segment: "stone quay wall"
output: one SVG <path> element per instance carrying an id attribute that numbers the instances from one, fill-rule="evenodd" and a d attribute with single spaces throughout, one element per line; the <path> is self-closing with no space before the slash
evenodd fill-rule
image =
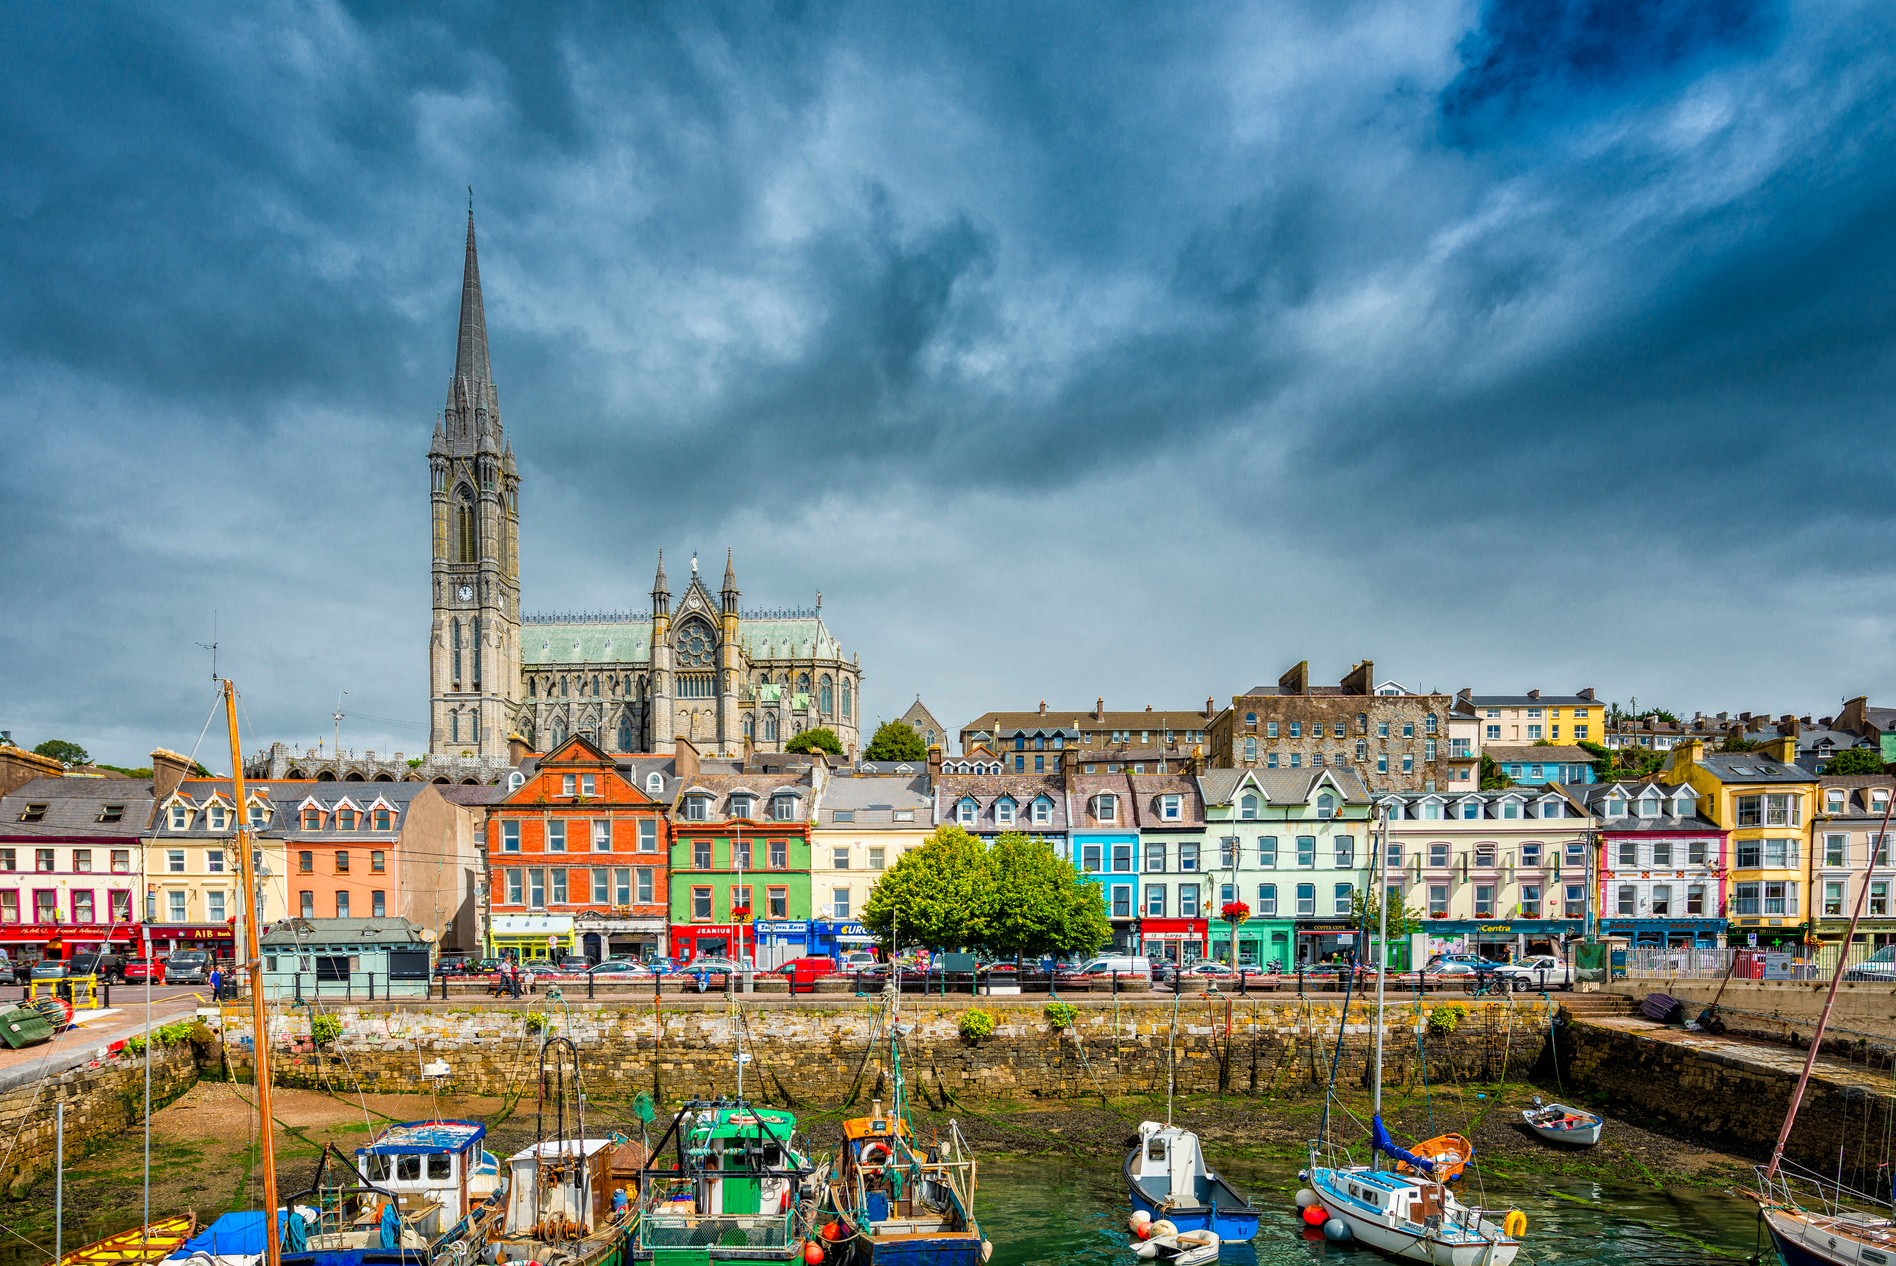
<path id="1" fill-rule="evenodd" d="M 123 1050 L 107 1059 L 91 1061 L 37 1078 L 18 1078 L 0 1096 L 0 1187 L 17 1199 L 54 1171 L 56 1151 L 56 1104 L 65 1103 L 65 1158 L 68 1166 L 100 1143 L 138 1126 L 145 1114 L 145 1061 Z M 153 1047 L 151 1063 L 152 1110 L 157 1110 L 179 1097 L 198 1080 L 199 1068 L 191 1043 Z"/>
<path id="2" fill-rule="evenodd" d="M 1781 1127 L 1807 1051 L 1784 1046 L 1694 1038 L 1675 1028 L 1643 1032 L 1577 1019 L 1556 1032 L 1555 1053 L 1562 1082 L 1571 1092 L 1604 1092 L 1615 1109 L 1657 1118 L 1720 1149 L 1766 1158 Z M 1785 1153 L 1787 1158 L 1827 1176 L 1837 1172 L 1866 1190 L 1887 1188 L 1891 1146 L 1896 1119 L 1896 1085 L 1886 1072 L 1828 1062 L 1816 1066 Z"/>
<path id="3" fill-rule="evenodd" d="M 663 1102 L 735 1093 L 739 1035 L 752 1059 L 746 1070 L 746 1095 L 786 1106 L 832 1106 L 867 1101 L 886 1086 L 888 1049 L 877 1006 L 867 999 L 731 1007 L 720 1001 L 666 1001 L 656 1007 L 649 1002 L 456 1008 L 449 1004 L 367 1004 L 329 1008 L 318 1020 L 326 1041 L 314 1044 L 308 1011 L 275 1018 L 271 1033 L 277 1084 L 388 1092 L 437 1090 L 508 1097 L 536 1093 L 541 1042 L 550 1035 L 569 1036 L 577 1046 L 586 1093 L 595 1100 L 626 1099 L 645 1091 Z M 981 999 L 978 1008 L 994 1021 L 990 1035 L 966 1039 L 959 1030 L 968 1002 L 906 999 L 901 1010 L 903 1060 L 911 1095 L 929 1104 L 1165 1093 L 1170 1045 L 1180 1093 L 1319 1093 L 1336 1059 L 1340 1083 L 1364 1084 L 1372 1052 L 1373 1006 L 1331 1001 L 1214 996 L 1182 999 L 1174 1038 L 1171 1000 L 1076 1000 L 1066 1026 L 1056 1029 L 1045 1000 Z M 1385 1085 L 1430 1081 L 1520 1078 L 1541 1058 L 1551 1011 L 1544 999 L 1392 1002 L 1385 1017 Z M 251 1077 L 243 1046 L 231 1047 L 236 1076 Z M 446 1076 L 424 1077 L 423 1065 L 446 1064 Z"/>

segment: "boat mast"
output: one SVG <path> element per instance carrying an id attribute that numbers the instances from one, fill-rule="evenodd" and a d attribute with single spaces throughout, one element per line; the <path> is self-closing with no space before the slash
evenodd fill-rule
<path id="1" fill-rule="evenodd" d="M 1878 849 L 1886 842 L 1892 811 L 1896 811 L 1896 797 L 1892 797 L 1877 833 L 1870 842 L 1866 870 L 1848 929 L 1840 945 L 1838 959 L 1823 1007 L 1810 1040 L 1806 1060 L 1763 1176 L 1767 1183 L 1774 1177 L 1779 1165 L 1822 1044 L 1823 1037 L 1858 924 L 1861 917 L 1875 866 Z"/>
<path id="2" fill-rule="evenodd" d="M 277 1194 L 267 1020 L 257 922 L 259 914 L 239 730 L 233 681 L 225 679 L 222 684 L 231 754 L 233 791 L 237 818 L 236 841 L 245 908 L 239 912 L 243 933 L 245 968 L 251 990 L 253 1030 L 253 1056 L 260 1125 L 262 1176 L 266 1250 L 263 1266 L 280 1266 L 280 1247 L 276 1218 Z"/>
<path id="3" fill-rule="evenodd" d="M 1386 879 L 1388 813 L 1385 804 L 1379 812 L 1380 836 L 1370 870 L 1373 894 L 1378 898 L 1379 923 L 1378 932 L 1376 1023 L 1373 1040 L 1374 1050 L 1374 1075 L 1372 1085 L 1372 1116 L 1379 1116 L 1381 1104 L 1385 1004 L 1384 999 L 1386 970 L 1388 955 L 1387 932 L 1387 907 L 1388 895 Z M 1370 1155 L 1372 1173 L 1380 1170 L 1380 1155 L 1372 1147 Z M 1379 874 L 1383 877 L 1380 892 L 1375 886 Z"/>

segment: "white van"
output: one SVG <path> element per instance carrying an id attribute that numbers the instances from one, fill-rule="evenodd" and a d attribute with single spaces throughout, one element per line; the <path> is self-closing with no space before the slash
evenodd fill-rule
<path id="1" fill-rule="evenodd" d="M 1151 964 L 1149 959 L 1138 956 L 1104 956 L 1090 960 L 1079 969 L 1082 975 L 1109 975 L 1115 972 L 1125 976 L 1134 976 L 1151 979 Z"/>

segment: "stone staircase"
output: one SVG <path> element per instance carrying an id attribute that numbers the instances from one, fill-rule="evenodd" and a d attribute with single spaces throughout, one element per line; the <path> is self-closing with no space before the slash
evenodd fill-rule
<path id="1" fill-rule="evenodd" d="M 1581 993 L 1577 991 L 1560 995 L 1559 1002 L 1577 1020 L 1592 1020 L 1624 1017 L 1636 1014 L 1636 1008 L 1632 999 L 1616 994 L 1600 992 L 1594 993 Z"/>

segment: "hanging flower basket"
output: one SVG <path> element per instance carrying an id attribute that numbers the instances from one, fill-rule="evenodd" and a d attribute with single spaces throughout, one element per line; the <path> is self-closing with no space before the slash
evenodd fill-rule
<path id="1" fill-rule="evenodd" d="M 744 922 L 750 920 L 752 913 L 751 907 L 747 905 L 732 907 L 731 916 L 734 922 Z"/>
<path id="2" fill-rule="evenodd" d="M 1234 924 L 1241 924 L 1249 918 L 1251 912 L 1249 906 L 1241 901 L 1234 901 L 1223 904 L 1220 911 L 1220 916 L 1224 921 Z"/>

